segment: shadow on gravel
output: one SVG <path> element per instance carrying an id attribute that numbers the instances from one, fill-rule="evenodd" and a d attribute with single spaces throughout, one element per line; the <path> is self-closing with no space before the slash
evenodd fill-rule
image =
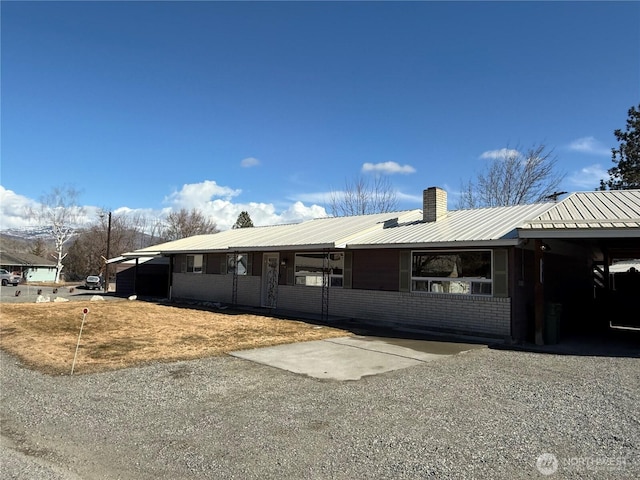
<path id="1" fill-rule="evenodd" d="M 539 346 L 532 343 L 517 344 L 513 345 L 503 344 L 490 345 L 490 348 L 501 350 L 523 351 L 535 353 L 561 355 L 586 356 L 640 358 L 640 332 L 619 330 L 608 330 L 595 333 L 574 334 L 560 339 L 559 344 Z"/>

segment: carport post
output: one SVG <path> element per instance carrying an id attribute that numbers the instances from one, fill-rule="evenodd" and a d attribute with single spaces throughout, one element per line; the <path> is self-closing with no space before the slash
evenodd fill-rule
<path id="1" fill-rule="evenodd" d="M 544 345 L 544 261 L 543 257 L 544 245 L 541 239 L 536 239 L 534 243 L 534 274 L 535 278 L 534 289 L 534 301 L 535 323 L 535 341 L 536 345 Z"/>

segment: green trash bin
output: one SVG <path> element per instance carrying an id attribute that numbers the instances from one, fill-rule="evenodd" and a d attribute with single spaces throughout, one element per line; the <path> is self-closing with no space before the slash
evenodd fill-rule
<path id="1" fill-rule="evenodd" d="M 544 343 L 550 345 L 557 344 L 560 338 L 562 308 L 562 304 L 558 303 L 546 303 L 545 308 Z"/>

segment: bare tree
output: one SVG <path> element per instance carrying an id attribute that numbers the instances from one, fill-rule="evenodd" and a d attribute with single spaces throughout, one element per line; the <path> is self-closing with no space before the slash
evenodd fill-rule
<path id="1" fill-rule="evenodd" d="M 218 229 L 216 223 L 205 217 L 202 213 L 195 209 L 190 210 L 182 209 L 177 212 L 171 212 L 166 219 L 166 227 L 163 234 L 164 238 L 169 241 L 196 235 L 218 233 Z"/>
<path id="2" fill-rule="evenodd" d="M 55 244 L 55 257 L 57 261 L 55 283 L 59 283 L 62 270 L 64 266 L 63 261 L 66 256 L 65 250 L 65 244 L 74 234 L 77 227 L 78 221 L 84 212 L 84 209 L 78 205 L 77 201 L 79 193 L 76 189 L 68 186 L 54 188 L 48 193 L 41 197 L 39 208 L 32 209 L 30 213 L 40 224 L 51 228 L 51 235 Z"/>
<path id="3" fill-rule="evenodd" d="M 547 198 L 553 198 L 560 194 L 556 191 L 565 175 L 556 171 L 557 158 L 552 151 L 547 151 L 544 145 L 540 144 L 532 147 L 522 153 L 517 149 L 505 149 L 503 156 L 492 160 L 478 175 L 476 179 L 463 184 L 460 198 L 458 202 L 458 208 L 471 208 L 516 205 L 539 202 Z"/>
<path id="4" fill-rule="evenodd" d="M 132 214 L 126 213 L 112 214 L 110 236 L 108 230 L 108 212 L 103 211 L 94 224 L 79 232 L 68 248 L 68 254 L 65 260 L 66 275 L 72 280 L 80 280 L 89 275 L 105 274 L 105 259 L 107 255 L 107 238 L 109 242 L 109 252 L 110 257 L 116 257 L 125 252 L 157 243 L 158 239 L 156 223 L 149 219 L 137 213 Z"/>
<path id="5" fill-rule="evenodd" d="M 396 193 L 387 177 L 377 176 L 371 181 L 363 176 L 359 176 L 350 181 L 346 179 L 344 191 L 332 191 L 329 204 L 330 213 L 335 216 L 348 216 L 390 212 L 397 209 L 398 202 Z"/>
<path id="6" fill-rule="evenodd" d="M 143 248 L 147 246 L 159 243 L 164 241 L 163 233 L 165 226 L 161 218 L 157 217 L 151 217 L 138 213 L 129 216 L 131 223 L 131 227 L 138 232 L 137 243 L 136 248 Z"/>

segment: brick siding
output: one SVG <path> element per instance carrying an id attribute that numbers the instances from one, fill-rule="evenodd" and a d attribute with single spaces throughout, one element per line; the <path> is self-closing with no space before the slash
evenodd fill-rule
<path id="1" fill-rule="evenodd" d="M 330 289 L 329 304 L 329 314 L 382 325 L 465 334 L 485 335 L 504 338 L 510 336 L 511 299 L 468 295 L 428 294 L 347 289 Z M 174 298 L 230 303 L 232 290 L 232 275 L 223 275 L 174 274 L 173 293 Z M 280 285 L 278 289 L 277 309 L 321 314 L 322 288 Z M 261 277 L 256 276 L 238 276 L 238 305 L 260 306 Z"/>

